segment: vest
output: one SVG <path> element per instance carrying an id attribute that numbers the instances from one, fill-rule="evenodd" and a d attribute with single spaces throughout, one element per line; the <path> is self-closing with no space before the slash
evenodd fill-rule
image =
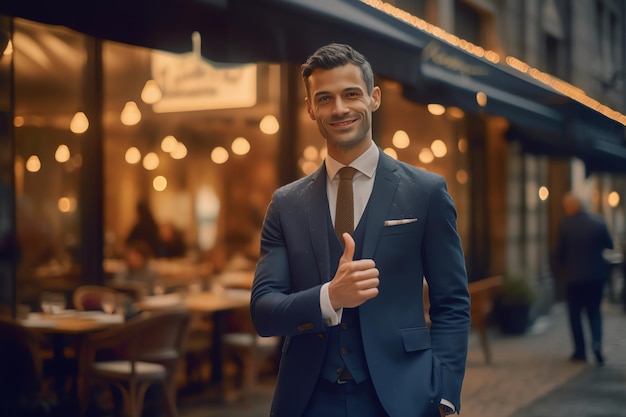
<path id="1" fill-rule="evenodd" d="M 345 366 L 348 369 L 357 384 L 369 378 L 369 375 L 365 358 L 361 334 L 358 308 L 344 308 L 340 325 L 329 327 L 327 349 L 321 372 L 321 377 L 335 383 Z M 328 221 L 328 225 L 331 265 L 331 270 L 336 270 L 343 251 L 342 247 L 332 226 L 332 222 Z M 365 221 L 360 221 L 353 235 L 356 244 L 355 251 L 355 259 L 360 259 L 362 250 L 365 227 Z M 360 219 L 366 219 L 367 208 Z"/>

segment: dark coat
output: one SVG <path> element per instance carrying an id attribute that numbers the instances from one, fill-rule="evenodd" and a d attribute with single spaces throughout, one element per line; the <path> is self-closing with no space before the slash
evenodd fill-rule
<path id="1" fill-rule="evenodd" d="M 556 251 L 556 261 L 561 275 L 567 284 L 595 281 L 606 281 L 609 276 L 609 266 L 603 255 L 605 249 L 613 249 L 613 241 L 605 223 L 599 216 L 583 211 L 563 218 L 559 226 L 559 233 Z"/>

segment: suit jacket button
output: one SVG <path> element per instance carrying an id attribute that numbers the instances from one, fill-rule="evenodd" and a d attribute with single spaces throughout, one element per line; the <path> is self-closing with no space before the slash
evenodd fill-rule
<path id="1" fill-rule="evenodd" d="M 304 323 L 297 326 L 298 331 L 302 332 L 313 329 L 313 323 L 311 322 L 306 322 L 308 323 Z"/>
<path id="2" fill-rule="evenodd" d="M 325 335 L 323 333 L 319 333 L 318 336 L 321 340 L 324 340 L 325 339 Z"/>

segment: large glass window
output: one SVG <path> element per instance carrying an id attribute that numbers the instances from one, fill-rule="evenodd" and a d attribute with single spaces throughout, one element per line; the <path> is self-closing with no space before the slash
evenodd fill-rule
<path id="1" fill-rule="evenodd" d="M 17 231 L 20 248 L 20 260 L 18 274 L 18 298 L 22 303 L 37 305 L 39 291 L 44 288 L 69 289 L 76 285 L 80 263 L 80 222 L 79 181 L 83 170 L 81 129 L 71 131 L 72 121 L 77 113 L 82 111 L 83 73 L 86 58 L 85 53 L 84 37 L 63 28 L 47 27 L 15 18 L 15 30 L 13 40 L 15 104 L 15 180 Z"/>
<path id="2" fill-rule="evenodd" d="M 136 209 L 140 204 L 150 212 L 162 234 L 152 248 L 153 254 L 161 263 L 171 261 L 205 264 L 209 270 L 219 271 L 236 256 L 248 256 L 252 262 L 258 254 L 258 235 L 269 199 L 276 186 L 276 153 L 280 126 L 278 110 L 280 66 L 261 63 L 238 65 L 209 61 L 195 52 L 178 55 L 109 42 L 105 42 L 103 50 L 104 84 L 105 177 L 105 251 L 108 273 L 115 273 L 115 260 L 121 260 L 134 228 L 147 214 Z M 180 239 L 175 249 L 162 239 L 173 232 Z M 143 235 L 141 239 L 152 240 L 151 236 Z"/>
<path id="3" fill-rule="evenodd" d="M 170 246 L 163 238 L 152 250 L 157 259 L 175 259 L 184 264 L 205 265 L 207 274 L 220 270 L 237 256 L 253 265 L 258 252 L 258 234 L 267 205 L 276 185 L 276 157 L 280 128 L 280 65 L 260 63 L 237 65 L 209 61 L 195 52 L 177 55 L 106 41 L 95 47 L 93 39 L 67 29 L 16 19 L 13 45 L 15 68 L 15 155 L 14 159 L 17 229 L 20 247 L 18 302 L 39 310 L 39 295 L 45 289 L 61 290 L 69 298 L 74 288 L 84 280 L 85 250 L 85 215 L 102 225 L 105 272 L 114 273 L 126 250 L 127 239 L 139 218 L 137 206 L 144 203 L 155 219 L 161 236 L 177 236 L 179 240 Z M 102 211 L 102 219 L 84 211 L 85 205 Z M 84 199 L 102 194 L 102 207 Z M 91 158 L 102 159 L 102 168 L 86 163 Z M 98 188 L 95 192 L 84 193 L 86 187 Z M 91 145 L 89 158 L 84 151 Z M 94 139 L 103 146 L 92 146 Z"/>

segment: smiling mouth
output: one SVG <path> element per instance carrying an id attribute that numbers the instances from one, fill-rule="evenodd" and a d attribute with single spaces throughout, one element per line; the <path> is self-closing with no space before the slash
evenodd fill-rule
<path id="1" fill-rule="evenodd" d="M 356 119 L 351 119 L 347 120 L 344 120 L 330 123 L 331 126 L 336 128 L 340 128 L 352 125 L 353 124 L 356 122 Z"/>

